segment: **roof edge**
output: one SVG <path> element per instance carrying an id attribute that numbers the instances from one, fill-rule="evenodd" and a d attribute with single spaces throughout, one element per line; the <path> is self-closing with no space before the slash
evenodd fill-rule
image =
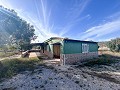
<path id="1" fill-rule="evenodd" d="M 77 42 L 81 42 L 92 43 L 97 43 L 99 42 L 90 41 L 86 41 L 80 40 L 68 39 L 63 39 L 66 41 L 70 41 Z"/>

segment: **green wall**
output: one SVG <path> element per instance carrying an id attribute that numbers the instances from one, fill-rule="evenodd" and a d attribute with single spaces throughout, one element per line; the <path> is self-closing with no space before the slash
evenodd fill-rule
<path id="1" fill-rule="evenodd" d="M 77 42 L 72 42 L 64 41 L 64 43 L 63 54 L 68 54 L 81 53 L 82 51 L 82 46 L 81 48 L 82 44 L 83 43 Z"/>
<path id="2" fill-rule="evenodd" d="M 98 45 L 93 43 L 90 43 L 89 46 L 89 52 L 94 52 L 98 51 Z"/>
<path id="3" fill-rule="evenodd" d="M 97 43 L 86 42 L 82 42 L 81 40 L 81 42 L 71 41 L 66 41 L 68 40 L 64 41 L 56 39 L 53 40 L 51 40 L 46 43 L 48 43 L 47 47 L 47 51 L 49 51 L 53 53 L 53 44 L 56 43 L 60 43 L 61 45 L 60 53 L 61 52 L 63 54 L 69 54 L 82 53 L 82 44 L 88 44 L 89 46 L 89 52 L 94 52 L 98 51 L 98 47 Z"/>
<path id="4" fill-rule="evenodd" d="M 51 40 L 46 43 L 48 43 L 47 47 L 47 51 L 49 51 L 53 53 L 53 44 L 58 43 L 62 44 L 61 45 L 60 49 L 61 47 L 60 52 L 63 53 L 63 41 L 58 39 L 53 39 L 55 40 Z"/>
<path id="5" fill-rule="evenodd" d="M 94 52 L 98 51 L 98 47 L 97 43 L 81 42 L 76 42 L 68 41 L 64 41 L 64 43 L 63 52 L 61 53 L 65 54 L 69 54 L 82 53 L 82 44 L 88 44 L 89 46 L 89 52 Z"/>

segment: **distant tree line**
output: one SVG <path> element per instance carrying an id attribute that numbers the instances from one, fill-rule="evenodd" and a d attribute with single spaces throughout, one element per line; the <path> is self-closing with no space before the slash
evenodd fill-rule
<path id="1" fill-rule="evenodd" d="M 3 7 L 4 6 L 0 6 L 0 46 L 8 45 L 13 47 L 13 46 L 17 48 L 18 49 L 23 50 L 27 50 L 31 48 L 30 45 L 31 40 L 35 39 L 36 37 L 34 33 L 35 30 L 33 25 L 30 25 L 30 23 L 26 23 L 28 22 L 24 20 L 19 17 L 16 12 L 12 9 L 11 10 Z"/>
<path id="2" fill-rule="evenodd" d="M 111 41 L 108 41 L 106 44 L 110 49 L 112 51 L 120 52 L 120 38 L 115 38 L 117 39 L 111 39 Z"/>

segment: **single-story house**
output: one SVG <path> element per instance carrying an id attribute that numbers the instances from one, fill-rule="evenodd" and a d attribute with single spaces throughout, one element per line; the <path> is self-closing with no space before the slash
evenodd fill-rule
<path id="1" fill-rule="evenodd" d="M 46 55 L 51 58 L 59 58 L 61 63 L 61 64 L 65 65 L 68 64 L 72 64 L 86 61 L 92 59 L 90 58 L 94 58 L 98 57 L 98 46 L 97 42 L 90 41 L 86 41 L 76 40 L 65 38 L 53 37 L 43 42 L 45 44 L 42 47 L 42 52 Z"/>

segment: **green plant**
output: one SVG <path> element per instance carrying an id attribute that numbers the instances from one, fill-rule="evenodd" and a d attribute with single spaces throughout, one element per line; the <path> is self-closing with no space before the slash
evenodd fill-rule
<path id="1" fill-rule="evenodd" d="M 112 51 L 120 52 L 120 38 L 115 38 L 117 39 L 112 39 L 111 41 L 107 42 L 107 45 L 110 49 Z"/>
<path id="2" fill-rule="evenodd" d="M 0 52 L 0 57 L 2 58 L 11 56 L 15 54 L 15 52 L 9 52 L 3 53 L 5 52 Z"/>
<path id="3" fill-rule="evenodd" d="M 8 78 L 12 77 L 12 76 L 17 74 L 23 71 L 29 70 L 27 71 L 33 71 L 36 67 L 36 63 L 40 62 L 39 63 L 40 65 L 41 60 L 34 58 L 29 58 L 31 59 L 25 58 L 20 58 L 18 59 L 10 59 L 2 60 L 0 63 L 0 68 L 1 66 L 0 71 L 0 79 L 4 78 Z"/>

